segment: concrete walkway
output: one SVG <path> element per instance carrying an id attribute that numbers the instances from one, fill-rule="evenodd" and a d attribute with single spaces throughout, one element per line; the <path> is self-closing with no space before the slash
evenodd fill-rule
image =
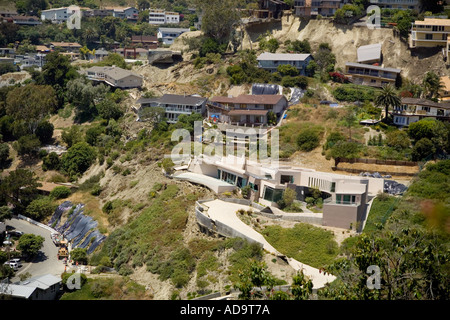
<path id="1" fill-rule="evenodd" d="M 284 256 L 268 243 L 262 235 L 240 220 L 236 213 L 239 209 L 256 211 L 255 209 L 249 206 L 217 200 L 208 201 L 201 204 L 203 206 L 208 208 L 207 214 L 213 221 L 219 221 L 242 234 L 244 234 L 252 240 L 261 244 L 264 250 L 278 256 Z M 302 270 L 305 275 L 309 277 L 312 280 L 314 289 L 322 288 L 328 282 L 334 281 L 336 277 L 332 275 L 325 275 L 318 270 L 318 269 L 302 263 L 294 259 L 287 257 L 287 260 L 290 266 L 294 268 L 294 270 L 298 271 Z"/>

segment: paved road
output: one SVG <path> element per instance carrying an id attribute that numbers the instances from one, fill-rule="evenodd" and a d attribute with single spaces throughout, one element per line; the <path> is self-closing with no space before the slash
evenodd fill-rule
<path id="1" fill-rule="evenodd" d="M 12 282 L 19 281 L 19 275 L 28 272 L 34 277 L 46 274 L 51 274 L 59 277 L 63 271 L 64 273 L 64 265 L 62 261 L 57 259 L 58 248 L 54 244 L 51 239 L 51 232 L 45 229 L 23 220 L 16 219 L 12 219 L 5 221 L 6 225 L 12 226 L 26 234 L 29 233 L 42 236 L 45 240 L 43 246 L 35 259 L 30 263 L 22 261 L 23 266 L 16 272 L 15 277 L 11 279 Z"/>

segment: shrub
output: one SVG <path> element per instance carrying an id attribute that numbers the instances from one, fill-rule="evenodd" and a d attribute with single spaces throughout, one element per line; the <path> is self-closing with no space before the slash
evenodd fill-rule
<path id="1" fill-rule="evenodd" d="M 42 143 L 47 143 L 51 141 L 53 135 L 54 127 L 50 122 L 46 121 L 41 121 L 38 125 L 35 132 L 36 135 L 41 142 Z"/>
<path id="2" fill-rule="evenodd" d="M 43 169 L 44 171 L 51 170 L 59 170 L 60 166 L 60 161 L 59 156 L 54 152 L 52 152 L 43 158 L 42 170 Z"/>
<path id="3" fill-rule="evenodd" d="M 40 221 L 45 218 L 53 214 L 57 207 L 57 204 L 54 203 L 52 198 L 50 197 L 43 197 L 33 200 L 26 208 L 26 215 L 31 218 L 37 221 Z"/>
<path id="4" fill-rule="evenodd" d="M 320 142 L 320 138 L 318 132 L 315 130 L 311 128 L 307 128 L 307 129 L 302 130 L 298 136 L 297 137 L 297 144 L 300 150 L 309 152 L 318 147 Z"/>
<path id="5" fill-rule="evenodd" d="M 61 169 L 65 172 L 72 178 L 73 178 L 85 172 L 96 159 L 96 150 L 87 143 L 85 142 L 79 142 L 68 149 L 61 159 Z"/>
<path id="6" fill-rule="evenodd" d="M 55 187 L 50 193 L 50 197 L 54 198 L 55 199 L 61 199 L 66 198 L 71 195 L 71 191 L 70 188 L 63 186 L 57 186 L 59 187 Z"/>

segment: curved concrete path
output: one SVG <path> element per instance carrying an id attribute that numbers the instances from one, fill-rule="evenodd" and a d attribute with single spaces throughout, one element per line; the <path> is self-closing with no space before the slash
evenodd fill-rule
<path id="1" fill-rule="evenodd" d="M 278 256 L 285 256 L 285 255 L 277 251 L 273 246 L 269 244 L 263 236 L 252 228 L 243 222 L 237 217 L 236 213 L 239 209 L 256 211 L 255 209 L 249 206 L 227 202 L 217 199 L 216 200 L 208 201 L 202 203 L 203 206 L 208 208 L 207 213 L 212 220 L 218 221 L 243 234 L 261 244 L 265 250 Z M 312 280 L 314 289 L 316 289 L 324 287 L 326 283 L 330 283 L 336 279 L 336 277 L 330 274 L 326 275 L 322 273 L 317 269 L 291 258 L 287 257 L 289 265 L 294 268 L 294 270 L 298 271 L 302 270 L 304 274 Z"/>

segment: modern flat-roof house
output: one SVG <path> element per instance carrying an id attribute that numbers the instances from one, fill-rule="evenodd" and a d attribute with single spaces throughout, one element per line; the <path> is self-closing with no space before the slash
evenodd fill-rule
<path id="1" fill-rule="evenodd" d="M 323 206 L 322 225 L 348 229 L 357 227 L 366 218 L 369 196 L 373 196 L 384 189 L 384 179 L 355 176 L 349 176 L 330 173 L 318 172 L 312 169 L 287 166 L 281 166 L 277 167 L 266 165 L 245 159 L 239 159 L 233 156 L 222 157 L 202 155 L 193 159 L 188 166 L 188 171 L 199 175 L 217 179 L 221 182 L 239 188 L 249 185 L 251 190 L 250 199 L 264 206 L 273 207 L 278 207 L 277 202 L 282 199 L 284 191 L 288 188 L 295 190 L 297 200 L 303 201 L 312 194 L 312 189 L 319 189 L 324 199 Z"/>
<path id="2" fill-rule="evenodd" d="M 154 25 L 169 24 L 179 24 L 180 20 L 180 14 L 177 12 L 169 12 L 164 10 L 158 9 L 150 9 L 149 14 L 149 23 Z"/>
<path id="3" fill-rule="evenodd" d="M 388 9 L 415 10 L 419 11 L 420 9 L 420 1 L 418 0 L 370 0 L 370 5 L 376 5 L 383 9 Z"/>
<path id="4" fill-rule="evenodd" d="M 300 75 L 305 75 L 307 66 L 312 59 L 312 56 L 309 54 L 292 54 L 276 53 L 264 52 L 257 57 L 258 67 L 262 68 L 271 72 L 277 71 L 277 67 L 281 65 L 291 65 L 295 67 L 299 70 Z"/>
<path id="5" fill-rule="evenodd" d="M 115 66 L 109 67 L 101 67 L 95 66 L 86 70 L 87 78 L 93 81 L 103 82 L 115 88 L 125 89 L 138 88 L 142 86 L 143 82 L 143 78 L 139 75 L 131 71 L 120 68 Z"/>
<path id="6" fill-rule="evenodd" d="M 11 299 L 16 300 L 20 300 L 24 299 L 29 300 L 55 300 L 60 292 L 62 286 L 62 282 L 61 278 L 50 274 L 46 274 L 20 282 L 12 284 L 6 284 L 4 283 L 0 284 L 0 294 L 4 295 Z"/>
<path id="7" fill-rule="evenodd" d="M 165 109 L 165 117 L 168 123 L 175 123 L 178 121 L 178 117 L 182 114 L 189 115 L 193 113 L 198 113 L 204 115 L 206 108 L 206 103 L 208 99 L 206 98 L 195 95 L 191 95 L 187 96 L 185 95 L 165 94 L 159 98 L 142 98 L 138 100 L 138 104 L 140 104 L 140 107 L 138 111 L 138 117 L 142 111 L 147 107 L 160 107 Z"/>
<path id="8" fill-rule="evenodd" d="M 419 48 L 442 47 L 444 48 L 445 55 L 448 63 L 450 63 L 449 58 L 450 39 L 447 37 L 450 32 L 450 19 L 425 18 L 424 21 L 417 20 L 412 23 L 411 32 L 409 42 L 410 48 Z"/>
<path id="9" fill-rule="evenodd" d="M 216 123 L 218 122 L 241 126 L 259 126 L 268 124 L 268 113 L 273 112 L 277 118 L 277 120 L 280 119 L 284 111 L 288 107 L 288 102 L 284 95 L 276 94 L 263 94 L 261 95 L 242 95 L 235 97 L 218 96 L 211 98 L 207 106 L 207 116 L 210 121 Z"/>
<path id="10" fill-rule="evenodd" d="M 425 99 L 413 98 L 401 98 L 401 105 L 399 108 L 395 108 L 391 113 L 393 117 L 393 121 L 395 125 L 400 126 L 407 126 L 410 124 L 418 121 L 425 118 L 434 118 L 443 121 L 450 121 L 450 102 L 443 102 L 439 103 L 429 100 Z"/>
<path id="11" fill-rule="evenodd" d="M 382 61 L 382 55 L 381 44 L 379 43 L 377 44 L 373 44 L 361 46 L 357 49 L 357 63 L 366 64 L 373 64 L 378 63 L 379 65 Z"/>
<path id="12" fill-rule="evenodd" d="M 190 31 L 190 29 L 184 28 L 166 28 L 160 27 L 157 32 L 157 38 L 162 41 L 162 43 L 166 45 L 170 45 L 173 44 L 174 40 L 180 36 L 182 34 Z"/>
<path id="13" fill-rule="evenodd" d="M 377 87 L 381 87 L 387 84 L 395 85 L 400 75 L 401 71 L 400 69 L 383 67 L 366 64 L 355 63 L 347 62 L 345 65 L 345 74 L 350 77 L 352 83 L 362 85 Z"/>
<path id="14" fill-rule="evenodd" d="M 333 16 L 337 9 L 339 9 L 341 4 L 344 0 L 294 0 L 295 15 L 302 17 L 311 17 L 315 18 L 319 15 L 324 16 Z"/>

